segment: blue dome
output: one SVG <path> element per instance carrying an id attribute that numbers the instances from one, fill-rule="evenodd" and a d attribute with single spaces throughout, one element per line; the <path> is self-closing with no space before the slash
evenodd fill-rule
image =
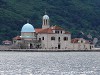
<path id="1" fill-rule="evenodd" d="M 25 24 L 22 28 L 21 32 L 35 32 L 35 30 L 33 26 L 31 24 L 27 23 L 28 24 Z"/>

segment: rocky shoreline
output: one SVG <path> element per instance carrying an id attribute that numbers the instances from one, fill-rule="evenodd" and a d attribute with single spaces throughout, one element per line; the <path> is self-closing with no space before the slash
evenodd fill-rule
<path id="1" fill-rule="evenodd" d="M 100 52 L 100 50 L 68 50 L 56 49 L 55 50 L 51 49 L 0 49 L 0 51 L 4 51 L 17 52 Z"/>
<path id="2" fill-rule="evenodd" d="M 4 46 L 0 45 L 0 51 L 4 51 L 17 52 L 100 52 L 100 48 L 95 48 L 91 50 L 76 50 L 68 49 L 70 50 L 66 49 L 12 49 L 11 46 Z"/>

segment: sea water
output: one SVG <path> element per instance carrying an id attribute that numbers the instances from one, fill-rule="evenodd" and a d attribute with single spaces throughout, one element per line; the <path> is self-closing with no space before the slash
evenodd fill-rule
<path id="1" fill-rule="evenodd" d="M 98 52 L 0 52 L 0 75 L 100 75 L 100 53 Z"/>

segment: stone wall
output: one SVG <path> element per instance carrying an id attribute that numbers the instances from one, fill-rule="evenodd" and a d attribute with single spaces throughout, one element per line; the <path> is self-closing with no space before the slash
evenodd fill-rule
<path id="1" fill-rule="evenodd" d="M 0 45 L 0 49 L 10 49 L 11 46 L 4 45 Z"/>

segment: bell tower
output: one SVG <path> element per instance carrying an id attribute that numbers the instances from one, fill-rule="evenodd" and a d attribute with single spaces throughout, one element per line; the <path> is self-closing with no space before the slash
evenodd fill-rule
<path id="1" fill-rule="evenodd" d="M 46 13 L 46 11 L 44 17 L 43 15 L 43 20 L 42 29 L 49 28 L 50 27 L 50 23 L 48 22 L 50 21 L 49 18 L 49 17 Z"/>

